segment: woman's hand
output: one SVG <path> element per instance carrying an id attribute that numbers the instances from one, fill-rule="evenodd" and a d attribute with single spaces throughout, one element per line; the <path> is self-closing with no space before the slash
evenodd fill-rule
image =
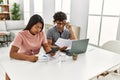
<path id="1" fill-rule="evenodd" d="M 55 54 L 55 52 L 51 52 L 50 54 L 49 52 L 50 56 L 54 56 Z"/>
<path id="2" fill-rule="evenodd" d="M 27 60 L 31 62 L 36 62 L 38 60 L 38 56 L 32 55 L 28 57 Z"/>

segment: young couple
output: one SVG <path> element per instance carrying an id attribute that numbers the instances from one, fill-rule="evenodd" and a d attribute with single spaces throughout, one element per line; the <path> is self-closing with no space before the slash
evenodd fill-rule
<path id="1" fill-rule="evenodd" d="M 62 47 L 56 46 L 55 43 L 59 37 L 66 39 L 72 39 L 72 40 L 76 39 L 76 37 L 72 29 L 72 27 L 70 23 L 66 22 L 67 18 L 66 14 L 63 12 L 56 12 L 53 17 L 55 26 L 51 28 L 47 31 L 47 38 L 45 32 L 43 31 L 44 25 L 44 21 L 42 17 L 40 15 L 36 14 L 31 17 L 25 29 L 18 33 L 13 42 L 12 43 L 10 51 L 10 57 L 15 59 L 31 61 L 32 62 L 36 62 L 38 59 L 39 58 L 35 55 L 38 54 L 41 47 L 43 47 L 47 54 L 51 54 L 49 55 L 53 56 L 55 55 L 55 51 L 54 51 L 55 49 L 60 50 L 61 50 L 61 51 L 66 49 L 67 48 L 66 46 Z M 9 78 L 7 79 L 9 80 Z M 65 27 L 67 28 L 64 28 Z"/>

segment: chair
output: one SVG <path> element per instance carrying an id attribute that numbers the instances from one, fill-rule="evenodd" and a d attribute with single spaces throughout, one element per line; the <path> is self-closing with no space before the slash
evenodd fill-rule
<path id="1" fill-rule="evenodd" d="M 45 24 L 45 28 L 44 29 L 47 34 L 47 30 L 55 25 L 49 24 Z"/>
<path id="2" fill-rule="evenodd" d="M 7 31 L 5 21 L 0 21 L 0 43 L 3 47 L 3 43 L 6 43 L 8 47 L 9 38 L 10 34 L 11 33 Z"/>
<path id="3" fill-rule="evenodd" d="M 109 51 L 119 54 L 120 54 L 120 41 L 118 40 L 111 40 L 107 42 L 102 45 L 101 48 L 102 48 Z M 114 73 L 115 74 L 119 76 L 120 76 L 120 74 L 118 73 L 120 69 L 120 65 L 117 65 L 119 66 L 114 66 L 116 67 L 112 68 L 109 70 L 97 76 L 97 77 L 101 76 L 105 76 L 104 77 L 108 75 L 109 73 L 109 75 Z M 114 75 L 113 74 L 113 76 L 114 76 Z"/>
<path id="4" fill-rule="evenodd" d="M 118 53 L 120 54 L 120 41 L 118 40 L 113 40 L 109 41 L 103 44 L 101 47 L 102 48 L 113 52 Z"/>
<path id="5" fill-rule="evenodd" d="M 77 26 L 72 25 L 73 31 L 75 34 L 78 40 L 79 38 L 80 40 L 80 28 L 81 27 Z"/>
<path id="6" fill-rule="evenodd" d="M 80 37 L 80 27 L 78 26 L 72 25 L 73 31 L 75 34 L 78 40 Z M 44 27 L 45 31 L 46 33 L 48 29 L 54 26 L 53 24 L 45 24 L 45 29 Z"/>

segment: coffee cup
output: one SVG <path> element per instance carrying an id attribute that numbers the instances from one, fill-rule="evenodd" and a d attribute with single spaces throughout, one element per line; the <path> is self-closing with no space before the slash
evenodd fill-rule
<path id="1" fill-rule="evenodd" d="M 77 60 L 78 54 L 73 53 L 75 54 L 72 55 L 72 59 L 74 60 Z"/>

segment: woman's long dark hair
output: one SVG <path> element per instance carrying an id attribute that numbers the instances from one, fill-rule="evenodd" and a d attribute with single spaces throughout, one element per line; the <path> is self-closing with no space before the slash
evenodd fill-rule
<path id="1" fill-rule="evenodd" d="M 43 19 L 40 15 L 36 14 L 32 16 L 29 21 L 25 29 L 23 30 L 30 30 L 33 26 L 34 25 L 39 22 L 42 24 L 42 28 L 41 31 L 42 31 L 44 27 L 44 23 Z"/>

